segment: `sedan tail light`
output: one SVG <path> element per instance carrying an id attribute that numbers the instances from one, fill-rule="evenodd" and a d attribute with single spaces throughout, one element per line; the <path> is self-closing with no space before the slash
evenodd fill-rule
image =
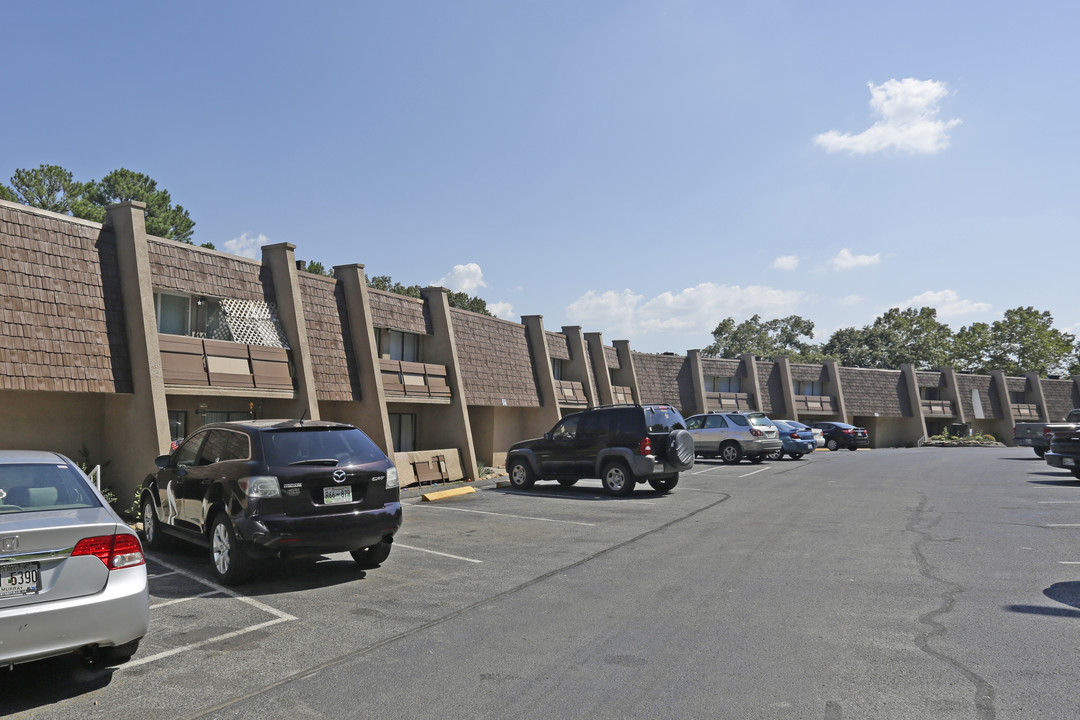
<path id="1" fill-rule="evenodd" d="M 799 435 L 798 432 L 792 432 L 789 436 L 793 439 L 799 439 Z"/>
<path id="2" fill-rule="evenodd" d="M 850 429 L 844 429 L 842 430 L 843 434 L 849 435 L 854 434 L 854 429 L 848 428 Z"/>
<path id="3" fill-rule="evenodd" d="M 650 437 L 646 437 L 640 441 L 639 447 L 639 451 L 641 455 L 646 456 L 652 454 L 652 445 Z"/>
<path id="4" fill-rule="evenodd" d="M 98 557 L 106 566 L 110 570 L 141 565 L 145 562 L 140 542 L 136 536 L 124 533 L 107 536 L 101 536 L 81 539 L 76 545 L 71 556 L 81 556 L 92 555 Z"/>

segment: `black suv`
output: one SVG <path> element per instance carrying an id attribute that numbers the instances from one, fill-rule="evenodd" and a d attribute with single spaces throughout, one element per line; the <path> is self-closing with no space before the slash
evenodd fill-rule
<path id="1" fill-rule="evenodd" d="M 690 469 L 694 462 L 694 443 L 678 410 L 667 405 L 620 405 L 600 407 L 567 415 L 541 438 L 522 441 L 511 446 L 507 458 L 507 469 L 512 487 L 524 490 L 540 479 L 552 479 L 567 487 L 582 478 L 600 478 L 605 489 L 613 495 L 629 495 L 637 482 L 648 482 L 655 490 L 668 491 L 676 486 L 679 472 Z"/>
<path id="2" fill-rule="evenodd" d="M 376 567 L 388 557 L 393 539 L 402 522 L 397 472 L 391 460 L 359 429 L 350 425 L 322 421 L 257 420 L 207 424 L 182 441 L 173 453 L 156 458 L 158 472 L 146 478 L 139 494 L 145 544 L 148 549 L 160 549 L 169 535 L 210 548 L 213 573 L 226 585 L 244 581 L 252 572 L 252 558 L 313 555 L 348 551 L 364 569 Z"/>

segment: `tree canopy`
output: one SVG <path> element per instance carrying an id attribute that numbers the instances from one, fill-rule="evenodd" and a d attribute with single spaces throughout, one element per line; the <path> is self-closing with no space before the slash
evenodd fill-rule
<path id="1" fill-rule="evenodd" d="M 60 166 L 44 164 L 35 169 L 17 169 L 11 179 L 11 188 L 0 184 L 1 198 L 55 212 L 104 223 L 107 205 L 130 200 L 142 201 L 146 204 L 146 229 L 149 234 L 190 243 L 195 223 L 181 205 L 172 205 L 171 196 L 167 190 L 157 188 L 157 183 L 147 175 L 122 168 L 111 172 L 98 181 L 79 182 L 75 180 L 70 172 Z"/>
<path id="2" fill-rule="evenodd" d="M 366 278 L 369 287 L 410 297 L 421 298 L 421 285 L 406 286 L 393 280 L 389 275 L 381 275 Z M 476 296 L 470 296 L 464 292 L 452 292 L 448 292 L 448 304 L 452 307 L 490 316 L 494 316 L 487 308 L 486 301 Z"/>
<path id="3" fill-rule="evenodd" d="M 991 324 L 975 323 L 954 333 L 947 325 L 939 321 L 935 308 L 889 309 L 870 325 L 837 329 L 822 345 L 812 344 L 814 323 L 797 316 L 763 321 L 758 314 L 737 325 L 731 317 L 722 320 L 712 332 L 714 342 L 702 351 L 704 356 L 734 358 L 746 353 L 771 358 L 786 356 L 797 362 L 817 362 L 826 357 L 837 359 L 842 365 L 883 369 L 895 369 L 910 362 L 916 369 L 932 369 L 950 366 L 964 372 L 985 373 L 997 369 L 1014 376 L 1028 371 L 1042 374 L 1080 374 L 1080 347 L 1074 335 L 1054 328 L 1051 313 L 1030 307 L 1018 307 L 1005 312 L 1003 318 Z"/>

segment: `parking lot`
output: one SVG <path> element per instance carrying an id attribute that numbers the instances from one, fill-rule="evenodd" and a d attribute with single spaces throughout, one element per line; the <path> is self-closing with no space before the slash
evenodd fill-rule
<path id="1" fill-rule="evenodd" d="M 940 702 L 948 711 L 937 715 L 893 714 L 888 717 L 983 717 L 1036 695 L 1011 679 L 1009 666 L 983 645 L 988 612 L 999 632 L 1014 639 L 1009 652 L 1036 653 L 1024 643 L 1035 620 L 1080 618 L 1070 566 L 1080 564 L 1080 485 L 1013 450 L 817 452 L 801 460 L 732 465 L 700 460 L 669 495 L 641 486 L 628 498 L 612 498 L 593 480 L 569 488 L 542 482 L 526 493 L 480 483 L 477 492 L 441 502 L 424 502 L 418 489 L 404 491 L 405 523 L 384 567 L 362 573 L 347 554 L 263 565 L 252 583 L 229 589 L 210 581 L 205 551 L 181 547 L 150 555 L 151 629 L 133 660 L 118 668 L 98 668 L 65 658 L 27 665 L 0 676 L 2 710 L 13 717 L 250 717 L 278 707 L 307 718 L 349 713 L 359 697 L 376 713 L 428 718 L 424 703 L 444 703 L 456 712 L 527 717 L 540 701 L 555 716 L 573 716 L 570 696 L 612 715 L 629 700 L 604 677 L 581 676 L 582 652 L 639 625 L 641 634 L 598 651 L 619 678 L 681 679 L 694 687 L 706 680 L 686 668 L 706 664 L 728 689 L 722 708 L 695 694 L 666 701 L 673 716 L 710 707 L 721 717 L 886 717 L 858 712 L 866 688 L 852 696 L 846 681 L 881 682 L 894 670 L 919 689 L 911 713 Z M 794 661 L 819 664 L 828 681 L 816 690 L 783 675 Z M 815 709 L 814 714 L 753 714 L 774 701 Z M 942 466 L 963 455 L 978 463 L 979 478 L 958 477 L 965 464 Z M 835 625 L 835 612 L 861 612 L 858 623 Z M 620 716 L 656 717 L 656 696 L 647 695 L 648 712 Z M 538 680 L 552 697 L 523 690 Z M 725 616 L 715 628 L 706 607 Z M 751 678 L 738 670 L 739 664 L 758 668 Z M 820 635 L 819 645 L 803 644 L 808 634 Z M 678 642 L 678 661 L 670 658 L 670 643 Z M 663 607 L 651 625 L 649 607 Z M 1053 676 L 1053 663 L 1034 663 Z M 876 484 L 879 502 L 866 502 Z"/>

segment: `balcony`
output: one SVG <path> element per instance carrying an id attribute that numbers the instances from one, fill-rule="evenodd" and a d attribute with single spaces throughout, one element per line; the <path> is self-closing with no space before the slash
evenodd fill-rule
<path id="1" fill-rule="evenodd" d="M 627 386 L 620 386 L 612 385 L 612 392 L 613 396 L 612 401 L 615 404 L 633 404 L 633 396 L 632 389 Z"/>
<path id="2" fill-rule="evenodd" d="M 750 411 L 754 410 L 753 403 L 753 395 L 749 393 L 717 392 L 705 392 L 706 410 L 739 411 Z"/>
<path id="3" fill-rule="evenodd" d="M 837 411 L 834 399 L 830 396 L 814 396 L 794 395 L 795 409 L 799 414 L 835 414 Z"/>
<path id="4" fill-rule="evenodd" d="M 946 400 L 921 400 L 922 413 L 924 417 L 951 417 L 956 415 L 952 401 Z"/>
<path id="5" fill-rule="evenodd" d="M 1042 417 L 1037 404 L 1029 404 L 1025 403 L 1015 404 L 1010 405 L 1012 411 L 1013 417 L 1018 420 L 1040 420 Z"/>
<path id="6" fill-rule="evenodd" d="M 176 335 L 159 335 L 159 342 L 163 379 L 165 386 L 201 388 L 255 389 L 293 392 L 294 384 L 287 349 Z"/>
<path id="7" fill-rule="evenodd" d="M 453 396 L 447 381 L 447 369 L 444 365 L 383 359 L 380 363 L 380 367 L 384 391 L 387 398 L 399 398 L 420 399 L 424 398 L 448 400 Z"/>
<path id="8" fill-rule="evenodd" d="M 586 405 L 587 401 L 584 391 L 582 382 L 563 380 L 555 380 L 555 390 L 557 402 L 563 405 Z"/>

